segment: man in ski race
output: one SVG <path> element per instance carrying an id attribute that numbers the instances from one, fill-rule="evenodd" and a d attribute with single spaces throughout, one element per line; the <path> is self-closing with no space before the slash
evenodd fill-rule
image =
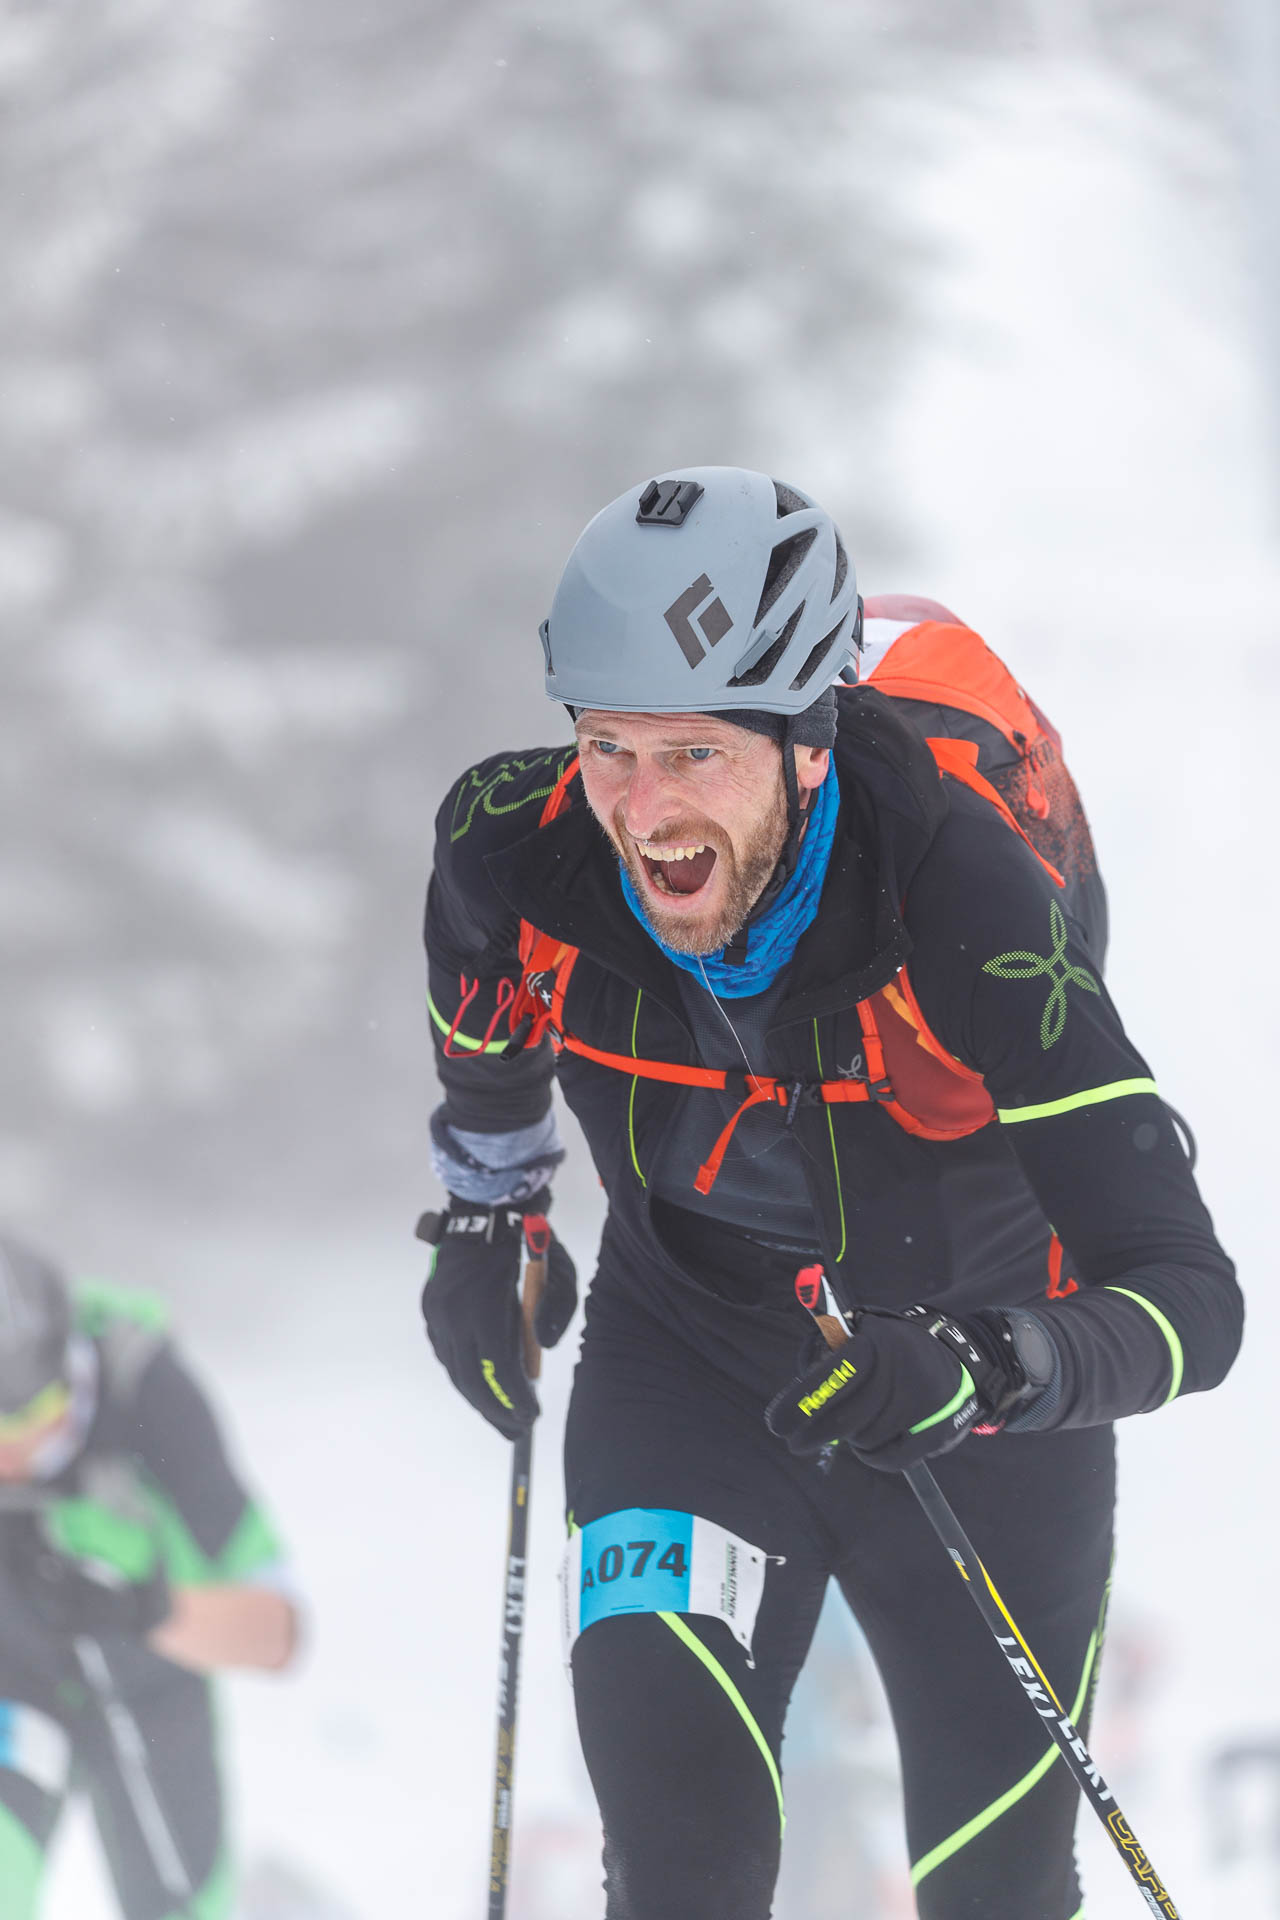
<path id="1" fill-rule="evenodd" d="M 1106 906 L 1086 822 L 1051 726 L 973 631 L 931 602 L 862 600 L 838 528 L 810 497 L 754 471 L 700 467 L 638 485 L 602 510 L 574 546 L 542 631 L 547 694 L 572 714 L 577 746 L 498 755 L 463 773 L 442 804 L 426 920 L 431 1014 L 445 1099 L 432 1118 L 433 1163 L 450 1197 L 425 1230 L 438 1248 L 423 1298 L 428 1334 L 458 1390 L 508 1438 L 534 1421 L 538 1401 L 522 1367 L 518 1271 L 524 1233 L 538 1246 L 560 1148 L 550 1101 L 553 1070 L 587 1137 L 609 1204 L 567 1416 L 567 1624 L 581 1741 L 603 1817 L 608 1920 L 762 1920 L 770 1911 L 781 1837 L 783 1717 L 830 1578 L 841 1585 L 883 1675 L 900 1747 L 912 1883 L 927 1920 L 1071 1920 L 1083 1911 L 1071 1845 L 1078 1792 L 898 1470 L 927 1458 L 1051 1683 L 1081 1727 L 1089 1718 L 1112 1554 L 1114 1421 L 1219 1383 L 1241 1340 L 1241 1296 L 1196 1188 L 1181 1134 L 1103 987 Z M 552 1236 L 535 1330 L 551 1346 L 575 1309 L 573 1264 Z M 817 1313 L 853 1331 L 836 1351 L 817 1332 Z"/>
<path id="2" fill-rule="evenodd" d="M 93 1284 L 72 1289 L 45 1255 L 0 1233 L 0 1911 L 6 1920 L 33 1920 L 39 1909 L 46 1853 L 70 1789 L 88 1793 L 124 1920 L 224 1920 L 234 1906 L 210 1675 L 222 1668 L 282 1669 L 293 1654 L 297 1622 L 276 1536 L 229 1462 L 211 1407 L 167 1333 L 163 1307 L 148 1295 Z"/>

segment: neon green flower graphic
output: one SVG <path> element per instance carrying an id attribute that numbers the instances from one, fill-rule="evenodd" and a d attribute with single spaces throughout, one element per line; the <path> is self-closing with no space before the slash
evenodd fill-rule
<path id="1" fill-rule="evenodd" d="M 454 843 L 470 830 L 478 809 L 496 817 L 549 798 L 559 777 L 577 750 L 570 748 L 553 750 L 516 757 L 501 763 L 481 780 L 476 769 L 470 770 L 456 797 L 450 837 Z M 547 769 L 545 785 L 539 785 L 513 800 L 503 800 L 504 790 L 516 784 L 520 776 L 545 765 Z"/>
<path id="2" fill-rule="evenodd" d="M 1063 1032 L 1067 1015 L 1066 989 L 1070 984 L 1095 995 L 1100 992 L 1097 982 L 1087 970 L 1069 963 L 1065 959 L 1069 931 L 1057 900 L 1050 903 L 1051 954 L 1046 958 L 1030 951 L 1012 950 L 984 962 L 983 971 L 1004 979 L 1027 979 L 1042 975 L 1049 979 L 1051 986 L 1040 1024 L 1041 1046 L 1046 1051 L 1055 1044 Z"/>

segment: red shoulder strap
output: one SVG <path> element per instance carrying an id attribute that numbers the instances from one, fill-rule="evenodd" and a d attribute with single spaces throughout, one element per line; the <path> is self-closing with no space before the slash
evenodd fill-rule
<path id="1" fill-rule="evenodd" d="M 526 978 L 530 971 L 539 972 L 556 965 L 564 955 L 572 951 L 576 959 L 576 949 L 571 949 L 540 934 L 537 928 L 522 918 L 520 924 L 518 953 Z M 567 802 L 568 789 L 580 766 L 580 756 L 575 755 L 558 778 L 545 803 L 539 821 L 540 828 L 548 824 L 562 812 Z M 522 1015 L 528 1010 L 522 999 L 520 1014 L 512 1019 L 512 1031 Z M 545 942 L 544 948 L 538 949 L 537 942 Z"/>
<path id="2" fill-rule="evenodd" d="M 579 952 L 577 948 L 542 932 L 522 917 L 520 922 L 518 951 L 522 972 L 521 982 L 512 1002 L 509 1015 L 509 1030 L 513 1035 L 523 1020 L 530 1019 L 533 1025 L 525 1044 L 537 1044 L 549 1025 L 562 1029 L 564 994 Z M 575 755 L 560 775 L 546 801 L 539 820 L 539 828 L 546 826 L 562 812 L 567 802 L 568 790 L 580 767 L 580 756 Z M 549 999 L 541 1002 L 533 996 L 529 986 L 530 978 L 549 972 L 554 976 Z"/>
<path id="3" fill-rule="evenodd" d="M 545 804 L 538 825 L 544 826 L 557 817 L 566 804 L 568 788 L 580 770 L 580 756 L 576 754 L 563 771 L 552 790 Z"/>

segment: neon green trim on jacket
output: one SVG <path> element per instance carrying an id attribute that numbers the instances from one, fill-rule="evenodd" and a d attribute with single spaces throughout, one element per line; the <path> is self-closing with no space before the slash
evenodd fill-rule
<path id="1" fill-rule="evenodd" d="M 75 1560 L 99 1561 L 115 1569 L 126 1581 L 137 1584 L 148 1579 L 159 1562 L 173 1585 L 194 1587 L 252 1581 L 253 1575 L 281 1562 L 282 1546 L 258 1506 L 249 1502 L 221 1551 L 210 1557 L 198 1544 L 176 1506 L 163 1491 L 148 1480 L 142 1480 L 138 1514 L 124 1514 L 93 1498 L 67 1498 L 51 1502 L 46 1522 L 50 1539 L 58 1550 Z"/>
<path id="2" fill-rule="evenodd" d="M 999 1120 L 1006 1125 L 1053 1116 L 1136 1094 L 1158 1095 L 1157 1083 L 1148 1078 L 1131 1078 L 1085 1090 L 1058 1100 L 1021 1107 L 996 1109 Z"/>
<path id="3" fill-rule="evenodd" d="M 1166 1405 L 1176 1397 L 1181 1387 L 1184 1370 L 1184 1355 L 1179 1336 L 1163 1312 L 1142 1295 L 1127 1288 L 1116 1285 L 1109 1285 L 1106 1290 L 1117 1292 L 1131 1299 L 1144 1308 L 1156 1322 L 1164 1335 L 1169 1346 L 1171 1358 L 1171 1386 L 1165 1401 Z"/>
<path id="4" fill-rule="evenodd" d="M 155 1489 L 149 1489 L 165 1570 L 174 1585 L 194 1587 L 252 1582 L 252 1576 L 278 1564 L 283 1558 L 281 1544 L 260 1509 L 250 1501 L 233 1532 L 219 1553 L 210 1557 L 198 1545 L 175 1506 Z"/>
<path id="5" fill-rule="evenodd" d="M 470 1038 L 459 1031 L 454 1030 L 450 1044 L 472 1052 L 482 1051 L 487 1054 L 501 1053 L 508 1043 L 507 1038 L 491 1041 L 482 1047 L 482 1042 Z M 449 1036 L 451 1023 L 442 1016 L 428 991 L 427 1002 L 430 1015 L 435 1024 L 444 1035 Z"/>
<path id="6" fill-rule="evenodd" d="M 762 1731 L 732 1679 L 720 1663 L 691 1630 L 680 1615 L 667 1611 L 660 1611 L 658 1617 L 687 1645 L 725 1692 L 741 1716 L 764 1759 L 772 1782 L 777 1800 L 781 1832 L 785 1830 L 786 1819 L 781 1779 L 775 1759 Z"/>
<path id="7" fill-rule="evenodd" d="M 908 1431 L 913 1434 L 922 1432 L 946 1419 L 962 1405 L 975 1391 L 974 1381 L 961 1362 L 962 1382 L 954 1397 L 943 1407 L 933 1415 L 912 1426 Z"/>
<path id="8" fill-rule="evenodd" d="M 121 1286 L 105 1281 L 78 1281 L 73 1288 L 73 1305 L 77 1328 L 91 1338 L 99 1338 L 107 1332 L 112 1322 L 125 1319 L 150 1332 L 163 1333 L 169 1326 L 170 1316 L 167 1304 L 157 1296 L 144 1290 Z"/>
<path id="9" fill-rule="evenodd" d="M 1052 1743 L 1045 1754 L 1021 1779 L 963 1826 L 937 1845 L 911 1867 L 911 1882 L 914 1887 L 989 1827 L 1036 1786 L 1059 1756 L 1059 1747 Z M 1096 1630 L 1091 1634 L 1086 1651 L 1083 1671 L 1070 1716 L 1074 1725 L 1083 1708 L 1098 1647 L 1099 1636 Z"/>
<path id="10" fill-rule="evenodd" d="M 628 1109 L 628 1120 L 630 1155 L 634 1170 L 642 1186 L 647 1187 L 647 1180 L 640 1166 L 636 1151 L 634 1123 L 634 1107 L 639 1079 L 638 1075 L 632 1077 Z M 637 1047 L 638 1019 L 642 995 L 642 990 L 637 990 L 631 1037 L 633 1057 L 638 1057 Z"/>
<path id="11" fill-rule="evenodd" d="M 50 1540 L 60 1552 L 75 1560 L 95 1561 L 111 1567 L 129 1583 L 138 1583 L 150 1578 L 158 1558 L 158 1541 L 144 1509 L 136 1516 L 119 1513 L 99 1501 L 85 1498 L 55 1499 L 48 1509 L 46 1523 Z"/>

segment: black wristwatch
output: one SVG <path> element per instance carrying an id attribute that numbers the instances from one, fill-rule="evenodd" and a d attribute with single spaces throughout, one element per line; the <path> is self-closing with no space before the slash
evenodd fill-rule
<path id="1" fill-rule="evenodd" d="M 1027 1312 L 1005 1310 L 1004 1316 L 1014 1354 L 1024 1375 L 1028 1389 L 1041 1389 L 1052 1383 L 1058 1364 L 1057 1353 L 1052 1337 L 1037 1317 Z"/>

